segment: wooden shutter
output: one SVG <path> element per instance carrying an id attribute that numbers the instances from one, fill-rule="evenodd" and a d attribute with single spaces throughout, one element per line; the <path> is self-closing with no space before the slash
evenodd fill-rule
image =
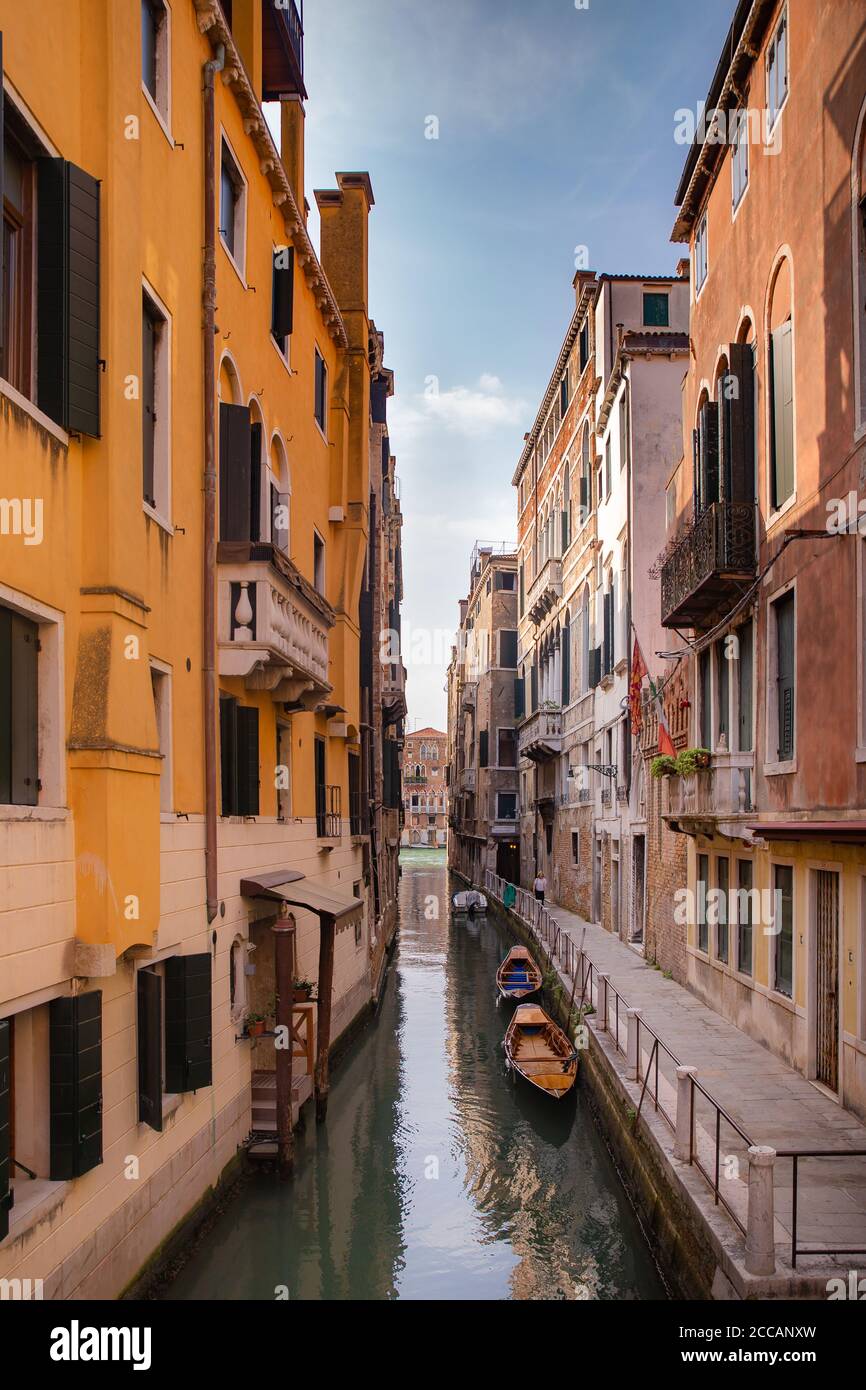
<path id="1" fill-rule="evenodd" d="M 142 312 L 142 357 L 141 380 L 143 498 L 150 506 L 155 506 L 154 478 L 155 424 L 155 323 L 145 300 Z"/>
<path id="2" fill-rule="evenodd" d="M 479 732 L 479 767 L 484 768 L 488 767 L 488 757 L 489 751 L 488 747 L 489 741 L 488 729 L 484 729 Z"/>
<path id="3" fill-rule="evenodd" d="M 220 539 L 224 541 L 249 541 L 251 533 L 251 422 L 248 407 L 221 403 L 219 412 L 220 432 L 219 466 L 220 470 Z"/>
<path id="4" fill-rule="evenodd" d="M 1 1019 L 0 1024 L 0 1240 L 4 1239 L 9 1230 L 10 1184 L 11 1170 L 11 1053 L 10 1042 L 11 1028 L 9 1019 Z"/>
<path id="5" fill-rule="evenodd" d="M 772 500 L 774 508 L 781 506 L 792 493 L 794 488 L 793 380 L 792 363 L 792 325 L 789 319 L 771 334 L 772 447 Z"/>
<path id="6" fill-rule="evenodd" d="M 100 189 L 98 181 L 73 164 L 54 158 L 38 159 L 37 280 L 38 407 L 66 429 L 97 437 L 100 431 Z"/>
<path id="7" fill-rule="evenodd" d="M 272 485 L 271 489 L 272 511 L 272 539 L 275 546 L 285 554 L 289 556 L 289 531 L 288 524 L 290 500 L 290 494 L 278 492 Z M 286 525 L 277 520 L 285 516 Z"/>
<path id="8" fill-rule="evenodd" d="M 561 417 L 564 417 L 568 406 L 568 381 L 566 375 L 560 380 L 560 409 Z"/>
<path id="9" fill-rule="evenodd" d="M 730 344 L 729 349 L 729 381 L 725 383 L 722 401 L 722 432 L 723 476 L 726 498 L 735 503 L 749 503 L 754 501 L 754 360 L 752 347 L 748 344 Z"/>
<path id="10" fill-rule="evenodd" d="M 569 512 L 564 508 L 561 513 L 561 548 L 563 555 L 568 548 L 570 542 L 569 529 Z"/>
<path id="11" fill-rule="evenodd" d="M 563 706 L 569 705 L 570 701 L 571 675 L 571 631 L 570 624 L 566 623 L 563 629 L 562 638 L 561 665 L 561 701 Z"/>
<path id="12" fill-rule="evenodd" d="M 212 1084 L 212 1014 L 211 955 L 207 953 L 171 957 L 165 963 L 165 1060 L 166 1090 L 170 1093 L 193 1091 Z"/>
<path id="13" fill-rule="evenodd" d="M 775 604 L 777 626 L 778 696 L 778 761 L 789 761 L 794 755 L 795 720 L 795 614 L 793 593 L 789 593 Z"/>
<path id="14" fill-rule="evenodd" d="M 39 782 L 38 775 L 38 626 L 22 616 L 0 606 L 0 803 L 20 805 L 38 805 Z"/>
<path id="15" fill-rule="evenodd" d="M 612 591 L 608 591 L 603 594 L 603 661 L 602 674 L 609 674 L 613 666 L 613 636 Z"/>
<path id="16" fill-rule="evenodd" d="M 538 676 L 537 665 L 533 662 L 530 671 L 530 712 L 534 712 L 537 708 L 538 704 Z"/>
<path id="17" fill-rule="evenodd" d="M 523 677 L 517 677 L 514 683 L 514 708 L 515 718 L 519 719 L 524 716 L 525 708 L 525 686 Z"/>
<path id="18" fill-rule="evenodd" d="M 737 633 L 739 641 L 738 681 L 739 709 L 739 732 L 738 747 L 739 751 L 751 751 L 753 746 L 753 664 L 754 660 L 753 639 L 753 626 L 751 621 L 742 626 Z"/>
<path id="19" fill-rule="evenodd" d="M 700 461 L 700 432 L 695 428 L 692 432 L 693 452 L 693 487 L 694 513 L 696 518 L 700 516 L 705 508 L 705 504 L 702 494 L 702 483 Z"/>
<path id="20" fill-rule="evenodd" d="M 221 801 L 221 812 L 223 816 L 228 816 L 236 813 L 237 801 L 237 766 L 235 746 L 236 742 L 236 702 L 233 697 L 220 696 L 219 704 L 220 726 Z"/>
<path id="21" fill-rule="evenodd" d="M 706 649 L 699 655 L 700 711 L 700 728 L 701 746 L 708 749 L 712 749 L 711 704 L 711 655 L 710 650 Z"/>
<path id="22" fill-rule="evenodd" d="M 259 814 L 259 742 L 258 709 L 250 707 L 236 706 L 237 783 L 238 791 L 237 814 L 255 816 Z"/>
<path id="23" fill-rule="evenodd" d="M 602 671 L 602 647 L 594 647 L 589 650 L 588 677 L 588 684 L 590 688 L 596 688 L 600 682 Z"/>
<path id="24" fill-rule="evenodd" d="M 581 525 L 585 522 L 589 514 L 589 476 L 585 473 L 581 475 L 579 482 L 580 488 L 579 498 L 580 504 L 580 521 Z"/>
<path id="25" fill-rule="evenodd" d="M 371 689 L 373 682 L 374 641 L 373 632 L 373 590 L 365 587 L 360 596 L 359 611 L 359 620 L 361 636 L 360 655 L 360 683 L 363 689 Z M 388 646 L 389 656 L 391 645 L 390 640 Z"/>
<path id="26" fill-rule="evenodd" d="M 702 511 L 719 500 L 719 414 L 717 402 L 706 402 L 700 412 L 700 463 Z"/>
<path id="27" fill-rule="evenodd" d="M 82 995 L 53 999 L 50 1004 L 49 1050 L 50 1062 L 50 1176 L 53 1181 L 68 1180 L 82 1175 L 102 1162 L 102 991 L 93 991 Z"/>
<path id="28" fill-rule="evenodd" d="M 138 971 L 137 980 L 139 1122 L 145 1123 L 158 1132 L 163 1130 L 162 1109 L 162 980 L 157 972 L 145 968 Z"/>
<path id="29" fill-rule="evenodd" d="M 293 332 L 294 249 L 290 247 L 274 248 L 273 259 L 272 319 L 271 331 L 274 338 L 280 343 Z"/>
<path id="30" fill-rule="evenodd" d="M 256 421 L 250 425 L 250 520 L 249 539 L 257 543 L 261 538 L 261 487 L 262 465 L 262 425 Z"/>
<path id="31" fill-rule="evenodd" d="M 519 569 L 519 614 L 522 616 L 524 612 L 525 600 L 525 581 L 524 566 L 521 562 Z"/>

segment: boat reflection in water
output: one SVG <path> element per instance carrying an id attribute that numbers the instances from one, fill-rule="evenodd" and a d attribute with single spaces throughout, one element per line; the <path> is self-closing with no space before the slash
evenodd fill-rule
<path id="1" fill-rule="evenodd" d="M 295 1180 L 287 1185 L 257 1173 L 203 1240 L 168 1291 L 168 1298 L 271 1299 L 285 1289 L 291 1299 L 625 1299 L 665 1297 L 665 1292 L 580 1087 L 559 1104 L 509 1074 L 502 1043 L 512 1009 L 497 1006 L 496 968 L 513 943 L 493 916 L 451 924 L 450 899 L 460 885 L 450 881 L 440 855 L 430 851 L 404 857 L 401 891 L 401 935 L 381 1008 L 334 1073 L 326 1126 L 309 1123 L 298 1137 Z"/>

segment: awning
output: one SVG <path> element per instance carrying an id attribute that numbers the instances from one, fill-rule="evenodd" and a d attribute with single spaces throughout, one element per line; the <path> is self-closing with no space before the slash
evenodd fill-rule
<path id="1" fill-rule="evenodd" d="M 291 906 L 304 908 L 314 913 L 321 919 L 333 921 L 338 928 L 348 926 L 351 920 L 363 910 L 363 900 L 353 897 L 338 896 L 334 890 L 311 884 L 300 871 L 287 869 L 263 874 L 255 878 L 241 880 L 240 892 L 243 897 L 262 897 L 284 902 Z"/>
<path id="2" fill-rule="evenodd" d="M 833 821 L 799 820 L 795 821 L 767 821 L 750 823 L 747 828 L 765 840 L 829 840 L 841 843 L 866 844 L 866 821 L 849 819 Z"/>

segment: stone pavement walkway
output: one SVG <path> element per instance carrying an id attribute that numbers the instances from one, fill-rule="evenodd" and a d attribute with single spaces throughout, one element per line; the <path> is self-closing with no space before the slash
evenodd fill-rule
<path id="1" fill-rule="evenodd" d="M 553 903 L 546 904 L 551 916 L 579 947 L 585 930 L 584 948 L 596 971 L 606 973 L 628 1007 L 640 1009 L 642 1020 L 673 1053 L 680 1065 L 696 1067 L 698 1080 L 755 1144 L 769 1145 L 776 1149 L 866 1150 L 866 1125 L 764 1047 L 721 1017 L 688 990 L 668 978 L 617 937 Z M 799 1160 L 798 1245 L 843 1246 L 850 1251 L 866 1249 L 866 1157 Z M 792 1195 L 792 1160 L 779 1158 L 775 1165 L 775 1199 L 777 1259 L 790 1262 Z M 731 1204 L 743 1220 L 746 1200 L 744 1145 L 734 1130 L 722 1121 L 721 1150 L 741 1160 L 728 1166 L 739 1192 Z M 714 1173 L 716 1111 L 697 1093 L 696 1122 L 699 1150 L 707 1170 Z M 659 1099 L 670 1116 L 675 1113 L 675 1076 L 673 1063 L 660 1052 Z M 846 1268 L 866 1268 L 866 1255 L 849 1254 L 835 1260 Z M 646 1070 L 653 1039 L 644 1034 L 641 1041 L 641 1075 Z M 625 1052 L 626 1022 L 620 1005 L 620 1047 Z M 611 1033 L 616 1027 L 612 997 L 609 1007 Z M 798 1267 L 816 1264 L 806 1256 L 799 1256 Z M 643 1105 L 652 1103 L 648 1092 Z"/>

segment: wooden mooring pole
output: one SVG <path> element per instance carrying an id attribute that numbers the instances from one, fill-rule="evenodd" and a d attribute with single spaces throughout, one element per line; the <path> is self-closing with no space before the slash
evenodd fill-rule
<path id="1" fill-rule="evenodd" d="M 316 1119 L 319 1124 L 326 1119 L 329 1088 L 329 1056 L 335 939 L 335 919 L 323 913 L 320 917 L 320 937 L 317 1014 L 317 1049 L 315 1067 L 315 1091 Z"/>

